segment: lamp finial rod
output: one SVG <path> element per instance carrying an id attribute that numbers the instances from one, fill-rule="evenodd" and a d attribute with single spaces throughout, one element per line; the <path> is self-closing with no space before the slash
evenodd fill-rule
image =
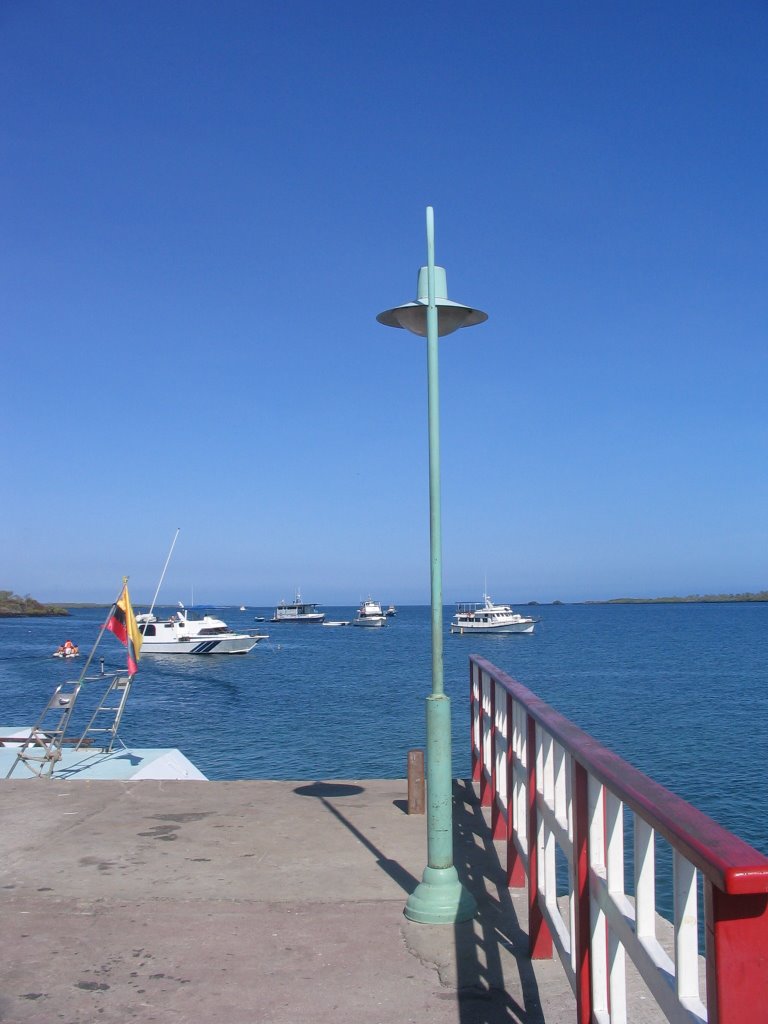
<path id="1" fill-rule="evenodd" d="M 428 285 L 428 310 L 435 309 L 435 256 L 434 233 L 434 209 L 429 205 L 426 210 L 427 247 Z"/>

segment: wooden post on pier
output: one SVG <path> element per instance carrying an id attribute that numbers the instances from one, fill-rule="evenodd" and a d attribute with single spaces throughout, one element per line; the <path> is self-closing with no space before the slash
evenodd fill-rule
<path id="1" fill-rule="evenodd" d="M 419 749 L 408 750 L 407 761 L 408 801 L 408 814 L 425 814 L 425 786 L 424 763 L 424 751 Z"/>

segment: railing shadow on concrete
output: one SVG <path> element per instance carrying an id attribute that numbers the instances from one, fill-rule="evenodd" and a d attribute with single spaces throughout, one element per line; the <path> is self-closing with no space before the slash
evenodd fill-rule
<path id="1" fill-rule="evenodd" d="M 505 870 L 498 857 L 484 813 L 470 780 L 454 783 L 454 853 L 457 870 L 463 882 L 478 898 L 478 912 L 473 920 L 452 926 L 411 924 L 411 937 L 422 934 L 431 940 L 435 929 L 452 930 L 450 959 L 455 965 L 455 976 L 448 980 L 445 970 L 438 968 L 447 996 L 457 1000 L 457 1024 L 543 1024 L 537 981 L 527 950 L 528 936 L 521 926 L 506 881 Z M 364 787 L 348 783 L 314 782 L 295 787 L 297 795 L 314 798 L 373 855 L 378 866 L 408 895 L 417 887 L 418 879 L 399 863 L 386 855 L 370 838 L 352 823 L 333 801 L 364 792 Z M 520 1002 L 510 994 L 510 990 L 520 993 Z M 518 978 L 510 979 L 509 970 L 516 970 Z M 393 803 L 402 809 L 400 800 Z"/>
<path id="2" fill-rule="evenodd" d="M 477 897 L 478 909 L 474 919 L 454 925 L 458 1014 L 458 1024 L 544 1024 L 538 984 L 528 952 L 528 936 L 519 919 L 506 879 L 506 871 L 499 859 L 490 828 L 471 780 L 459 780 L 454 783 L 454 853 L 455 865 L 463 884 Z M 510 977 L 511 970 L 517 972 L 517 978 Z M 511 990 L 520 998 L 513 998 Z"/>

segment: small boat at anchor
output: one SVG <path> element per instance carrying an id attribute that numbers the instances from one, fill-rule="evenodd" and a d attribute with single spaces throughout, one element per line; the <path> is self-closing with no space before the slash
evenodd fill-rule
<path id="1" fill-rule="evenodd" d="M 68 659 L 78 657 L 80 653 L 78 647 L 69 640 L 67 640 L 53 653 L 53 657 Z"/>
<path id="2" fill-rule="evenodd" d="M 167 619 L 159 620 L 154 614 L 142 614 L 135 616 L 142 638 L 141 655 L 164 654 L 247 654 L 265 635 L 236 633 L 223 621 L 206 613 L 199 618 L 192 615 L 181 603 L 180 609 Z"/>
<path id="3" fill-rule="evenodd" d="M 522 634 L 533 634 L 537 619 L 515 613 L 508 604 L 494 604 L 489 595 L 484 594 L 484 603 L 458 603 L 450 628 L 451 633 L 461 634 L 468 633 Z"/>
<path id="4" fill-rule="evenodd" d="M 357 617 L 352 621 L 352 626 L 369 627 L 380 627 L 386 625 L 386 615 L 382 612 L 382 608 L 380 603 L 369 598 L 363 601 L 358 611 Z"/>

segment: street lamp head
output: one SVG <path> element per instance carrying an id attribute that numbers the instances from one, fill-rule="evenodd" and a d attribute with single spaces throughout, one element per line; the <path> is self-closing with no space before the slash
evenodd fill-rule
<path id="1" fill-rule="evenodd" d="M 435 304 L 438 315 L 438 336 L 445 336 L 460 328 L 476 325 L 488 319 L 488 315 L 484 312 L 452 301 L 447 298 L 446 272 L 444 268 L 435 266 L 434 270 L 435 288 Z M 417 299 L 381 313 L 376 317 L 377 321 L 386 326 L 402 328 L 423 337 L 427 337 L 428 277 L 428 267 L 421 267 L 418 274 Z"/>

